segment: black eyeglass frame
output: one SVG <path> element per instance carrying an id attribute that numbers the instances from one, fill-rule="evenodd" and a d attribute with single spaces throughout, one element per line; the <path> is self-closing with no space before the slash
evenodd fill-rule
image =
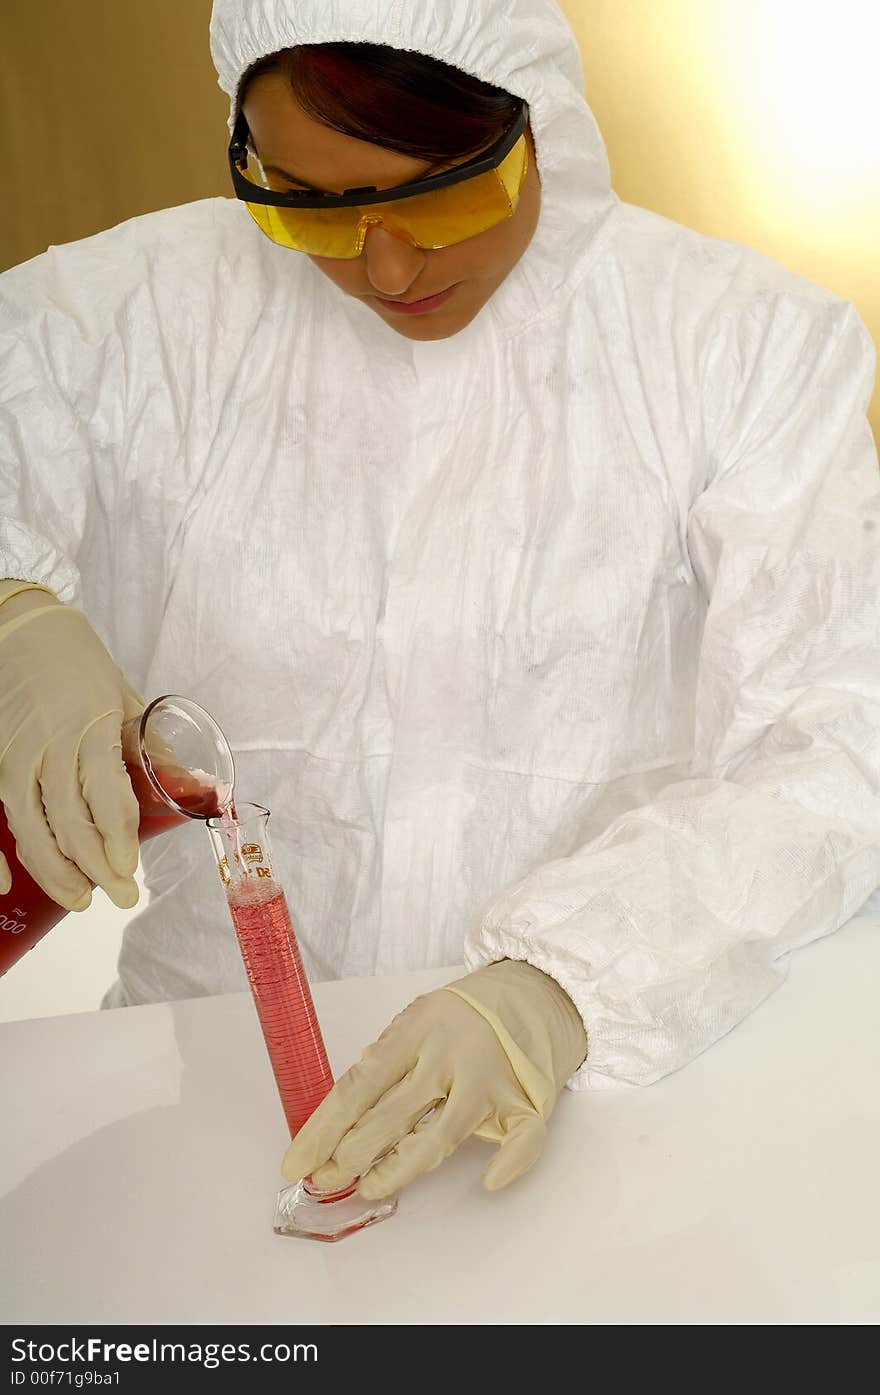
<path id="1" fill-rule="evenodd" d="M 323 209 L 353 207 L 391 202 L 437 191 L 497 168 L 513 148 L 528 124 L 528 105 L 523 100 L 520 110 L 513 123 L 492 147 L 453 169 L 383 191 L 370 186 L 347 189 L 341 194 L 320 194 L 308 191 L 277 192 L 252 183 L 240 173 L 240 168 L 246 168 L 248 159 L 247 140 L 250 134 L 243 110 L 239 110 L 228 149 L 228 159 L 233 187 L 237 198 L 249 203 L 300 209 Z"/>

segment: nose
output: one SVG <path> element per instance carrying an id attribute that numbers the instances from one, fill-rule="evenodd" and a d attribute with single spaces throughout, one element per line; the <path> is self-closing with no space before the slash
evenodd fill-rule
<path id="1" fill-rule="evenodd" d="M 413 283 L 425 265 L 426 255 L 422 249 L 415 247 L 404 239 L 389 232 L 381 226 L 372 226 L 366 233 L 364 246 L 367 274 L 371 284 L 378 293 L 390 297 L 398 297 L 404 294 Z"/>

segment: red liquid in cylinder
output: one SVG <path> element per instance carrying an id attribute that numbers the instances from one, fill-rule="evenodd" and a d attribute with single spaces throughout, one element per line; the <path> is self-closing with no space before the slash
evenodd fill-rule
<path id="1" fill-rule="evenodd" d="M 271 879 L 247 879 L 229 890 L 229 905 L 285 1116 L 292 1136 L 296 1134 L 334 1083 L 283 890 Z"/>
<path id="2" fill-rule="evenodd" d="M 0 977 L 69 912 L 50 898 L 21 865 L 15 853 L 15 843 L 0 803 L 0 849 L 8 861 L 12 878 L 12 889 L 0 898 Z M 127 764 L 126 768 L 140 807 L 139 841 L 143 842 L 194 817 L 207 819 L 221 813 L 217 792 L 213 787 L 200 784 L 195 778 L 173 767 L 155 767 L 154 777 L 171 798 L 188 812 L 176 813 L 159 797 L 142 768 Z"/>

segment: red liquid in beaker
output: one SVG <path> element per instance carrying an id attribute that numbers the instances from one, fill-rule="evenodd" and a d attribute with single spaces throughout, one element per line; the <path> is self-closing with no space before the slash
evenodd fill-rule
<path id="1" fill-rule="evenodd" d="M 239 883 L 230 894 L 229 905 L 285 1116 L 293 1137 L 333 1087 L 333 1079 L 283 890 L 271 878 Z"/>
<path id="2" fill-rule="evenodd" d="M 12 878 L 12 889 L 0 898 L 0 977 L 69 912 L 54 902 L 30 876 L 17 859 L 14 840 L 0 803 L 0 849 L 8 861 Z M 186 821 L 190 816 L 206 819 L 222 813 L 216 789 L 200 784 L 191 776 L 172 767 L 154 767 L 154 777 L 171 798 L 190 813 L 176 813 L 160 797 L 141 768 L 127 763 L 126 768 L 140 807 L 139 841 L 144 842 Z"/>

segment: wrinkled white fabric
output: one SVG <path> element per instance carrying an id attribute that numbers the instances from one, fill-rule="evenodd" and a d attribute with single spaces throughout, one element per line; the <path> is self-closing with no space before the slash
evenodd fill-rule
<path id="1" fill-rule="evenodd" d="M 874 350 L 852 307 L 768 260 L 615 200 L 569 28 L 549 0 L 297 0 L 217 0 L 211 43 L 225 91 L 254 58 L 292 43 L 355 38 L 426 51 L 528 99 L 543 190 L 541 224 L 524 258 L 472 325 L 445 342 L 411 343 L 321 276 L 307 258 L 270 244 L 235 200 L 215 199 L 157 213 L 39 257 L 0 278 L 8 352 L 3 360 L 0 573 L 46 583 L 81 604 L 129 681 L 142 693 L 182 692 L 212 711 L 235 748 L 239 794 L 270 805 L 276 854 L 313 979 L 521 957 L 556 978 L 582 1012 L 590 1049 L 575 1085 L 647 1083 L 688 1062 L 778 987 L 788 951 L 840 926 L 880 882 L 880 477 L 866 415 Z M 236 990 L 246 982 L 203 829 L 191 826 L 143 849 L 150 903 L 127 930 L 111 1005 Z"/>

